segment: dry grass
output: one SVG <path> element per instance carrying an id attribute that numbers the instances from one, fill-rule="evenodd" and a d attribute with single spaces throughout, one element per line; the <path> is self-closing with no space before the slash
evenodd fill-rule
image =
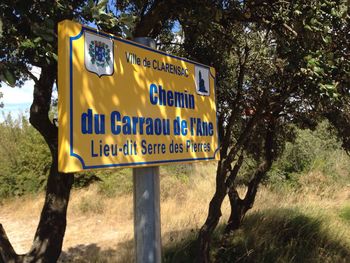
<path id="1" fill-rule="evenodd" d="M 124 262 L 127 258 L 131 263 L 133 259 L 133 206 L 132 193 L 110 198 L 100 194 L 95 184 L 87 188 L 73 191 L 71 197 L 67 216 L 68 223 L 63 248 L 64 252 L 61 258 L 63 262 L 79 262 Z M 161 190 L 162 194 L 161 211 L 163 244 L 180 241 L 186 230 L 198 228 L 204 221 L 207 211 L 207 206 L 215 188 L 215 163 L 205 165 L 201 164 L 195 166 L 195 171 L 188 182 L 182 182 L 169 176 L 161 177 Z M 35 197 L 28 197 L 10 200 L 1 207 L 0 221 L 3 225 L 17 253 L 26 253 L 29 249 L 35 232 L 43 202 L 43 195 Z"/>
<path id="2" fill-rule="evenodd" d="M 68 212 L 68 224 L 60 262 L 133 262 L 133 202 L 131 193 L 120 196 L 109 198 L 99 193 L 97 186 L 93 185 L 86 189 L 74 190 L 72 194 Z M 162 202 L 161 200 L 162 242 L 165 247 L 186 239 L 190 232 L 194 233 L 203 223 L 206 217 L 209 201 L 213 194 L 215 186 L 215 162 L 207 165 L 200 164 L 195 166 L 195 169 L 188 182 L 182 182 L 169 176 L 163 176 L 161 180 Z M 341 207 L 350 203 L 350 188 L 346 186 L 342 189 L 336 192 L 329 193 L 325 196 L 319 194 L 321 190 L 313 188 L 307 189 L 308 181 L 304 190 L 299 192 L 272 191 L 265 187 L 261 187 L 256 199 L 256 203 L 252 212 L 256 213 L 270 209 L 296 208 L 306 214 L 315 215 L 320 214 L 327 217 L 330 223 L 327 227 L 331 229 L 343 229 L 341 236 L 350 243 L 350 232 L 348 223 L 338 217 Z M 38 196 L 10 200 L 1 206 L 0 221 L 5 228 L 12 243 L 18 253 L 25 253 L 29 249 L 35 232 L 43 201 L 43 196 Z M 229 205 L 226 199 L 223 206 L 223 212 L 222 223 L 227 219 L 229 211 Z M 312 175 L 318 180 L 323 180 L 322 175 Z M 241 193 L 244 194 L 244 189 L 240 189 Z M 330 194 L 333 198 L 328 198 Z"/>

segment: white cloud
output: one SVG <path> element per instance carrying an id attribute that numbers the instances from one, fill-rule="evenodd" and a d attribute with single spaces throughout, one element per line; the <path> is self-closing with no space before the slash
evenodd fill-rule
<path id="1" fill-rule="evenodd" d="M 40 76 L 41 70 L 41 68 L 33 66 L 31 70 L 31 73 L 37 78 L 41 77 Z"/>
<path id="2" fill-rule="evenodd" d="M 34 81 L 30 80 L 27 80 L 22 87 L 11 87 L 3 83 L 0 91 L 4 96 L 0 99 L 0 102 L 3 102 L 4 106 L 3 108 L 0 108 L 0 112 L 2 112 L 0 115 L 0 122 L 4 121 L 3 120 L 3 114 L 7 115 L 7 114 L 11 113 L 12 117 L 16 118 L 20 115 L 25 114 L 23 115 L 28 116 L 29 110 L 33 100 Z M 32 67 L 31 71 L 35 77 L 39 78 L 40 76 L 41 69 L 37 67 Z"/>
<path id="3" fill-rule="evenodd" d="M 34 82 L 32 81 L 26 81 L 22 87 L 21 88 L 15 87 L 14 88 L 10 87 L 5 84 L 0 88 L 0 92 L 2 92 L 3 96 L 2 100 L 5 108 L 10 105 L 13 104 L 27 104 L 32 102 L 33 98 L 33 92 Z"/>
<path id="4" fill-rule="evenodd" d="M 13 108 L 14 103 L 15 104 L 17 105 L 22 104 L 31 104 L 33 99 L 33 95 L 34 81 L 30 80 L 27 80 L 22 87 L 13 87 L 15 88 L 10 87 L 4 83 L 0 89 L 0 93 L 1 91 L 3 95 L 2 101 L 4 104 L 5 109 L 6 107 Z M 37 67 L 32 67 L 31 72 L 34 76 L 38 78 L 40 77 L 41 69 Z"/>
<path id="5" fill-rule="evenodd" d="M 2 82 L 2 87 L 0 88 L 0 92 L 4 95 L 0 100 L 4 104 L 4 108 L 0 108 L 1 115 L 0 113 L 0 122 L 4 121 L 4 114 L 6 117 L 9 113 L 15 120 L 19 116 L 24 114 L 25 116 L 29 117 L 29 110 L 33 99 L 33 95 L 34 81 L 26 81 L 21 88 L 17 87 L 10 87 Z"/>

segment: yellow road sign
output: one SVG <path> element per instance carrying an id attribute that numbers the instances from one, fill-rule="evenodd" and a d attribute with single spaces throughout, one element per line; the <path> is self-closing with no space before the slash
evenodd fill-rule
<path id="1" fill-rule="evenodd" d="M 218 160 L 218 140 L 215 97 L 215 72 L 214 68 L 157 50 L 86 27 L 74 22 L 65 20 L 58 24 L 58 76 L 59 98 L 58 112 L 59 116 L 59 170 L 63 172 L 75 172 L 90 169 L 121 167 L 151 166 L 171 163 Z"/>

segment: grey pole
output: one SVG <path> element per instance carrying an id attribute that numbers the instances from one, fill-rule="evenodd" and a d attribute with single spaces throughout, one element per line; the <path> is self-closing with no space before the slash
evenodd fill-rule
<path id="1" fill-rule="evenodd" d="M 161 247 L 160 200 L 159 165 L 158 167 L 137 168 L 133 168 L 133 183 L 134 205 L 134 229 L 135 253 L 136 263 L 161 263 Z M 134 38 L 134 41 L 154 48 L 156 45 L 154 40 L 150 38 Z"/>

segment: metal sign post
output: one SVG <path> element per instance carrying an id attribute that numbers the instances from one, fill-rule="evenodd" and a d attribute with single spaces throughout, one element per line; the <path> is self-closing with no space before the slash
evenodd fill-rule
<path id="1" fill-rule="evenodd" d="M 133 168 L 133 183 L 134 205 L 134 229 L 135 253 L 136 263 L 161 263 L 161 238 L 160 203 L 159 167 L 158 167 L 137 168 Z M 134 41 L 150 47 L 155 48 L 155 41 L 150 38 L 135 38 Z"/>
<path id="2" fill-rule="evenodd" d="M 161 237 L 160 214 L 160 197 L 159 174 L 159 167 L 148 167 L 146 168 L 133 168 L 134 202 L 134 229 L 135 253 L 136 263 L 161 263 Z"/>

